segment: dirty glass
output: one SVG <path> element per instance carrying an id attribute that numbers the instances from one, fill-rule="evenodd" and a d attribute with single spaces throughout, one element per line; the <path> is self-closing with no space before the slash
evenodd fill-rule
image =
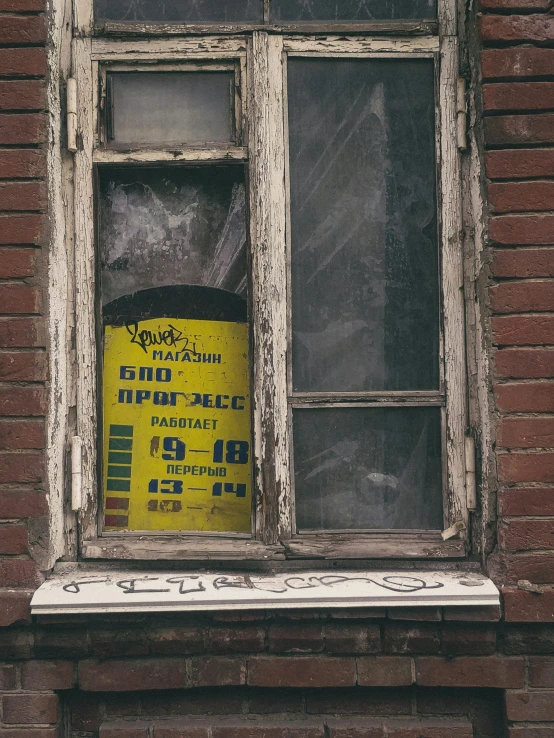
<path id="1" fill-rule="evenodd" d="M 351 21 L 358 22 L 378 20 L 390 20 L 431 19 L 436 17 L 436 0 L 271 0 L 271 22 L 284 21 Z"/>
<path id="2" fill-rule="evenodd" d="M 238 166 L 210 166 L 190 168 L 155 168 L 125 167 L 101 169 L 99 177 L 100 211 L 99 235 L 101 268 L 102 300 L 104 304 L 120 296 L 148 288 L 182 284 L 210 286 L 241 294 L 246 291 L 246 229 L 244 171 Z"/>
<path id="3" fill-rule="evenodd" d="M 442 529 L 440 409 L 435 407 L 378 409 L 370 408 L 298 409 L 293 412 L 295 491 L 297 530 L 335 529 Z"/>
<path id="4" fill-rule="evenodd" d="M 110 141 L 117 145 L 170 145 L 231 142 L 234 135 L 233 117 L 234 113 L 234 73 L 222 72 L 114 73 L 107 76 L 111 102 L 111 119 L 108 126 Z"/>
<path id="5" fill-rule="evenodd" d="M 193 23 L 261 23 L 263 19 L 263 0 L 95 0 L 94 5 L 95 22 L 105 21 L 138 22 L 143 21 Z"/>
<path id="6" fill-rule="evenodd" d="M 432 59 L 386 60 L 291 59 L 288 66 L 292 283 L 292 378 L 294 391 L 374 391 L 438 389 L 439 378 L 439 298 L 435 166 L 434 72 Z"/>

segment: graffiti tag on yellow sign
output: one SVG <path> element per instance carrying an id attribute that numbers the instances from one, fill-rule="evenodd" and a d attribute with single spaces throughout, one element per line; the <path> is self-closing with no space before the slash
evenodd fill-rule
<path id="1" fill-rule="evenodd" d="M 243 323 L 165 318 L 157 318 L 105 328 L 104 359 L 104 494 L 105 530 L 251 531 L 251 464 L 247 325 Z"/>

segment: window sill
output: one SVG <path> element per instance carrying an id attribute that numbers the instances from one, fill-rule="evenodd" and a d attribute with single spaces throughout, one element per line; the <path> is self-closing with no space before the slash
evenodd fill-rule
<path id="1" fill-rule="evenodd" d="M 462 558 L 466 554 L 464 541 L 459 539 L 443 540 L 438 532 L 421 532 L 417 533 L 336 534 L 324 533 L 300 535 L 276 545 L 265 545 L 257 540 L 211 536 L 159 535 L 125 535 L 100 537 L 83 541 L 81 554 L 84 559 L 134 560 L 141 561 L 169 560 L 178 561 L 274 561 L 308 559 L 312 560 L 353 559 L 437 559 Z"/>
<path id="2" fill-rule="evenodd" d="M 419 607 L 459 606 L 494 607 L 499 606 L 499 592 L 491 580 L 480 574 L 470 572 L 436 571 L 357 571 L 353 570 L 309 571 L 264 574 L 220 573 L 138 570 L 80 567 L 77 563 L 58 566 L 58 571 L 36 591 L 31 603 L 32 614 L 109 613 L 165 611 L 202 611 L 316 608 Z"/>

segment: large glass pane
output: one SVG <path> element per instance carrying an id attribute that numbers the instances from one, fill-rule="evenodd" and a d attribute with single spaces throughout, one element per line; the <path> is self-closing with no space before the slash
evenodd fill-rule
<path id="1" fill-rule="evenodd" d="M 430 19 L 436 17 L 436 0 L 271 0 L 271 14 L 272 22 L 283 21 L 364 21 L 402 19 L 400 20 L 419 19 Z"/>
<path id="2" fill-rule="evenodd" d="M 382 409 L 365 408 L 301 409 L 293 411 L 295 490 L 297 526 L 298 530 L 331 529 L 442 529 L 441 457 L 440 408 L 393 408 Z"/>
<path id="3" fill-rule="evenodd" d="M 248 339 L 246 299 L 246 229 L 244 175 L 242 167 L 211 166 L 203 168 L 146 168 L 134 167 L 101 169 L 99 177 L 99 208 L 100 280 L 104 337 L 103 368 L 104 451 L 104 523 L 107 530 L 174 530 L 251 532 L 250 433 Z"/>
<path id="4" fill-rule="evenodd" d="M 95 0 L 94 4 L 95 16 L 95 21 L 151 21 L 193 23 L 261 23 L 263 19 L 263 0 L 107 0 Z"/>
<path id="5" fill-rule="evenodd" d="M 110 140 L 117 145 L 169 145 L 230 142 L 234 137 L 234 127 L 233 123 L 234 73 L 224 72 L 114 73 L 108 75 L 111 103 Z"/>
<path id="6" fill-rule="evenodd" d="M 434 72 L 432 59 L 388 60 L 291 59 L 288 68 L 292 274 L 292 363 L 294 391 L 422 390 L 439 388 L 439 297 L 435 170 Z"/>

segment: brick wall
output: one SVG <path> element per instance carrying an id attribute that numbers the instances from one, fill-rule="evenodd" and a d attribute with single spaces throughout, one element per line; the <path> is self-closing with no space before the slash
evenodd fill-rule
<path id="1" fill-rule="evenodd" d="M 488 231 L 491 256 L 490 299 L 497 420 L 498 538 L 488 570 L 503 589 L 503 617 L 493 609 L 374 610 L 286 614 L 114 616 L 30 620 L 28 602 L 41 576 L 31 554 L 47 544 L 47 503 L 44 475 L 45 417 L 48 399 L 45 325 L 48 227 L 45 151 L 47 114 L 45 110 L 46 46 L 44 0 L 0 0 L 0 738 L 230 738 L 494 738 L 554 738 L 554 311 L 554 17 L 552 0 L 481 0 L 478 22 L 482 43 L 482 122 L 489 212 Z"/>

